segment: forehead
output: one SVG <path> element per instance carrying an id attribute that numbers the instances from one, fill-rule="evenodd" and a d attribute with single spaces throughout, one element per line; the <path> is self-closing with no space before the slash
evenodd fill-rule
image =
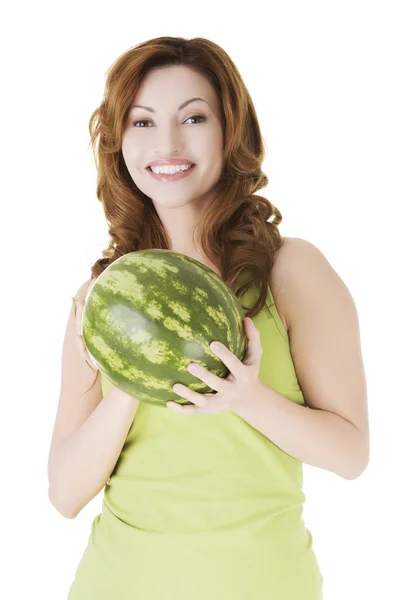
<path id="1" fill-rule="evenodd" d="M 212 108 L 216 108 L 217 102 L 217 96 L 213 87 L 207 78 L 189 67 L 181 65 L 174 65 L 160 68 L 155 68 L 147 73 L 141 83 L 136 95 L 133 100 L 131 107 L 136 104 L 143 105 L 154 108 L 156 110 L 168 107 L 176 111 L 184 103 L 188 100 L 196 97 L 205 99 Z M 207 104 L 199 101 L 206 108 Z"/>

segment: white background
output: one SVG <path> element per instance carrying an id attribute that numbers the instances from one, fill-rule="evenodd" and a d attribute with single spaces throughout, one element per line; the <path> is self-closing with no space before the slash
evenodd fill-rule
<path id="1" fill-rule="evenodd" d="M 368 383 L 371 448 L 370 464 L 360 478 L 349 482 L 325 470 L 304 465 L 305 521 L 313 536 L 315 550 L 324 578 L 324 600 L 399 597 L 399 496 L 396 488 L 399 475 L 398 421 L 399 417 L 399 230 L 398 225 L 400 136 L 399 117 L 399 20 L 395 14 L 396 2 L 318 1 L 247 2 L 242 5 L 208 3 L 114 2 L 23 2 L 1 9 L 1 153 L 2 341 L 1 530 L 3 599 L 64 600 L 90 533 L 91 521 L 101 510 L 102 492 L 73 520 L 64 519 L 48 501 L 47 459 L 60 388 L 62 341 L 73 294 L 90 275 L 90 268 L 107 244 L 107 227 L 95 190 L 96 173 L 89 142 L 88 119 L 102 99 L 106 70 L 118 56 L 141 41 L 163 35 L 208 38 L 222 46 L 234 60 L 253 98 L 268 151 L 263 168 L 270 185 L 256 193 L 267 197 L 283 213 L 280 235 L 307 239 L 321 250 L 349 288 L 358 308 L 364 361 Z"/>

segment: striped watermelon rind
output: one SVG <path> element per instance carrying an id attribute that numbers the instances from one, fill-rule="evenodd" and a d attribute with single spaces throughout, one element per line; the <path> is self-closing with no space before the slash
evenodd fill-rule
<path id="1" fill-rule="evenodd" d="M 91 360 L 112 384 L 144 403 L 164 407 L 169 400 L 182 404 L 193 404 L 174 392 L 172 386 L 179 382 L 200 393 L 211 393 L 215 391 L 186 370 L 190 362 L 197 362 L 219 377 L 224 378 L 230 373 L 223 362 L 214 354 L 209 346 L 213 340 L 220 341 L 242 361 L 247 349 L 247 338 L 244 328 L 244 311 L 235 294 L 214 271 L 191 257 L 165 249 L 146 249 L 123 255 L 107 267 L 92 284 L 86 297 L 82 317 L 82 336 Z"/>

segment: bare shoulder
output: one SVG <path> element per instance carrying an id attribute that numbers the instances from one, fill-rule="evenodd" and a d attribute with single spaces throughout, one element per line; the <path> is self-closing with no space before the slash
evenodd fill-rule
<path id="1" fill-rule="evenodd" d="M 293 244 L 298 238 L 282 237 L 282 246 L 275 252 L 273 266 L 270 275 L 270 283 L 272 295 L 274 299 L 276 307 L 287 332 L 288 330 L 288 321 L 286 315 L 287 305 L 286 307 L 285 291 L 283 286 L 285 266 L 291 255 L 295 254 L 295 243 Z"/>
<path id="2" fill-rule="evenodd" d="M 271 289 L 279 313 L 288 333 L 293 323 L 294 313 L 293 308 L 300 291 L 298 288 L 306 279 L 307 274 L 311 269 L 315 271 L 319 269 L 320 273 L 329 271 L 340 279 L 322 252 L 313 244 L 305 239 L 292 237 L 282 237 L 283 242 L 281 247 L 277 251 L 274 258 L 274 264 L 271 273 Z"/>

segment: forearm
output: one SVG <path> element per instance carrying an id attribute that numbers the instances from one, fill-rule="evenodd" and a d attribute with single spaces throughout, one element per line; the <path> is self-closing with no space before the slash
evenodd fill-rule
<path id="1" fill-rule="evenodd" d="M 61 445 L 51 463 L 49 470 L 49 494 L 52 503 L 64 516 L 72 518 L 76 516 L 84 506 L 100 492 L 113 470 L 120 454 L 138 407 L 138 401 L 116 387 L 112 387 L 88 418 L 72 436 Z"/>
<path id="2" fill-rule="evenodd" d="M 286 398 L 260 382 L 259 393 L 255 394 L 239 408 L 233 411 L 268 438 L 285 452 L 301 462 L 333 472 L 346 479 L 353 479 L 359 476 L 365 468 L 368 461 L 362 434 L 354 425 L 337 415 L 323 410 L 312 409 L 296 403 Z"/>

